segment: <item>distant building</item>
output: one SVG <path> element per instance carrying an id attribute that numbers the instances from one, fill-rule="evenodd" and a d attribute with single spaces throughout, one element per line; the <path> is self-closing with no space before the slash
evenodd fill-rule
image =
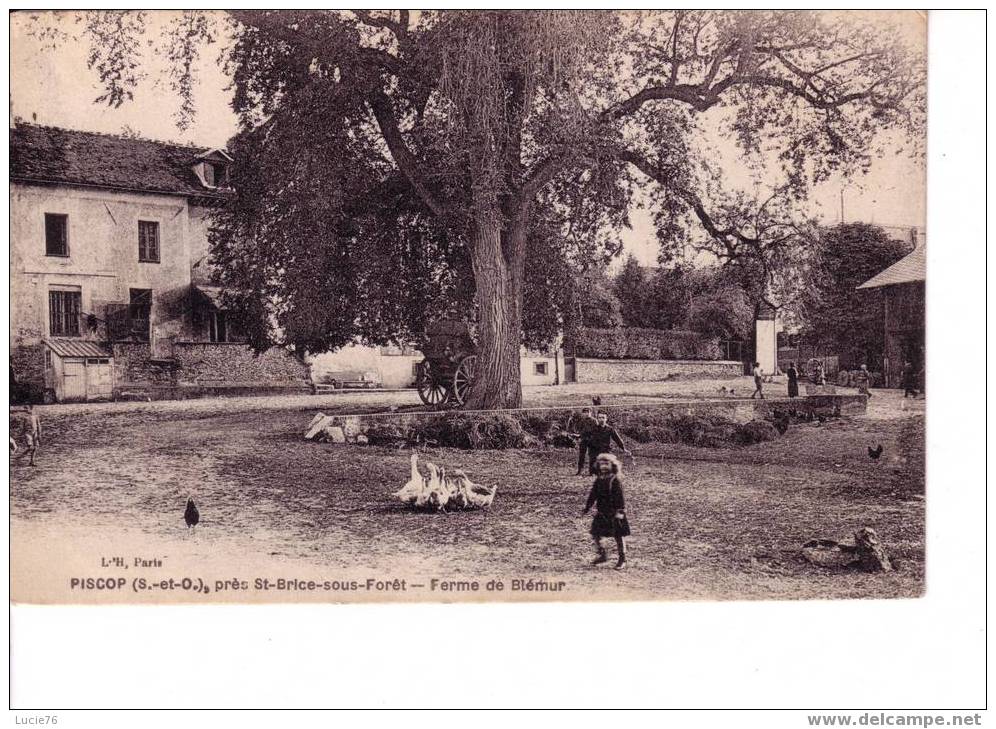
<path id="1" fill-rule="evenodd" d="M 65 401 L 105 399 L 118 396 L 179 397 L 196 394 L 309 390 L 308 367 L 285 349 L 275 349 L 256 357 L 228 318 L 218 288 L 209 284 L 207 214 L 229 194 L 228 168 L 233 159 L 224 151 L 17 123 L 10 131 L 10 343 L 12 372 L 34 397 Z"/>
<path id="2" fill-rule="evenodd" d="M 307 356 L 314 381 L 319 384 L 338 382 L 368 382 L 387 389 L 411 388 L 415 386 L 417 364 L 423 360 L 423 355 L 417 348 L 390 346 L 378 347 L 358 345 L 351 345 L 332 352 Z M 522 348 L 520 363 L 520 378 L 523 386 L 560 384 L 564 382 L 564 357 L 562 349 L 554 345 L 549 351 L 532 351 Z"/>
<path id="3" fill-rule="evenodd" d="M 912 252 L 856 288 L 859 289 L 880 289 L 883 293 L 883 324 L 885 339 L 883 370 L 886 385 L 892 387 L 899 385 L 903 368 L 906 362 L 910 362 L 918 374 L 923 370 L 925 363 L 925 300 L 926 246 L 919 243 Z"/>

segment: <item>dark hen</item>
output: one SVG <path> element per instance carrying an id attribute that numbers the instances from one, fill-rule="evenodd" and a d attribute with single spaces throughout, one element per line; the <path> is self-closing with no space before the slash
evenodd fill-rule
<path id="1" fill-rule="evenodd" d="M 878 444 L 877 448 L 874 449 L 870 447 L 867 448 L 868 456 L 873 460 L 878 460 L 884 450 L 882 444 Z"/>
<path id="2" fill-rule="evenodd" d="M 188 498 L 183 518 L 188 528 L 193 528 L 199 523 L 200 515 L 198 510 L 192 498 Z"/>

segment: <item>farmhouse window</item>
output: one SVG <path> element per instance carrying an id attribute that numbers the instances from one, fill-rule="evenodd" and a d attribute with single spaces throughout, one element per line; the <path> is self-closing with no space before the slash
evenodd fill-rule
<path id="1" fill-rule="evenodd" d="M 68 246 L 68 216 L 64 214 L 55 214 L 45 213 L 46 256 L 55 256 L 68 257 L 69 253 Z"/>
<path id="2" fill-rule="evenodd" d="M 159 223 L 148 221 L 138 221 L 139 239 L 139 261 L 143 262 L 160 263 L 159 233 Z"/>
<path id="3" fill-rule="evenodd" d="M 205 185 L 212 188 L 229 188 L 228 170 L 227 165 L 223 164 L 208 162 L 203 162 L 203 177 Z"/>
<path id="4" fill-rule="evenodd" d="M 79 337 L 80 331 L 81 292 L 77 291 L 51 290 L 49 294 L 49 332 L 51 336 Z"/>
<path id="5" fill-rule="evenodd" d="M 141 341 L 149 341 L 151 307 L 152 301 L 152 290 L 146 289 L 130 289 L 129 313 L 130 329 L 131 335 Z"/>
<path id="6" fill-rule="evenodd" d="M 225 311 L 218 311 L 211 314 L 209 325 L 209 334 L 211 342 L 228 342 L 228 326 L 227 317 Z"/>
<path id="7" fill-rule="evenodd" d="M 548 363 L 544 362 L 538 362 L 534 364 L 534 375 L 544 376 L 548 374 Z"/>

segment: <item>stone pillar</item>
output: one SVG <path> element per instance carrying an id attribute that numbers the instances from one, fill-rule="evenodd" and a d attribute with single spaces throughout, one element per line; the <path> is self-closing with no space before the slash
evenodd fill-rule
<path id="1" fill-rule="evenodd" d="M 774 374 L 777 370 L 777 358 L 776 311 L 763 306 L 756 319 L 756 335 L 755 344 L 756 360 L 764 374 Z"/>

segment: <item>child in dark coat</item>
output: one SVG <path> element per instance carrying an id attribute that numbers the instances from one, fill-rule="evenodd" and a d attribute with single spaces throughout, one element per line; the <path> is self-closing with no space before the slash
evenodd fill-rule
<path id="1" fill-rule="evenodd" d="M 582 515 L 586 515 L 594 504 L 596 513 L 593 519 L 590 531 L 597 549 L 597 557 L 592 564 L 598 565 L 608 561 L 607 553 L 601 542 L 602 537 L 613 537 L 616 543 L 618 560 L 615 569 L 621 570 L 626 567 L 625 537 L 630 535 L 630 528 L 626 517 L 623 491 L 620 478 L 621 470 L 621 463 L 613 454 L 604 453 L 595 458 L 596 478 L 589 495 Z"/>
<path id="2" fill-rule="evenodd" d="M 579 445 L 577 469 L 577 475 L 581 476 L 589 457 L 589 453 L 590 445 L 589 441 L 591 433 L 597 426 L 597 422 L 595 418 L 592 414 L 591 408 L 585 407 L 582 411 L 582 417 L 575 427 L 579 434 Z"/>
<path id="3" fill-rule="evenodd" d="M 597 457 L 602 454 L 611 454 L 613 442 L 628 455 L 632 455 L 626 447 L 618 433 L 615 429 L 608 425 L 608 417 L 606 413 L 602 412 L 597 415 L 595 424 L 588 430 L 587 437 L 589 459 L 589 475 L 597 475 L 596 464 Z"/>

